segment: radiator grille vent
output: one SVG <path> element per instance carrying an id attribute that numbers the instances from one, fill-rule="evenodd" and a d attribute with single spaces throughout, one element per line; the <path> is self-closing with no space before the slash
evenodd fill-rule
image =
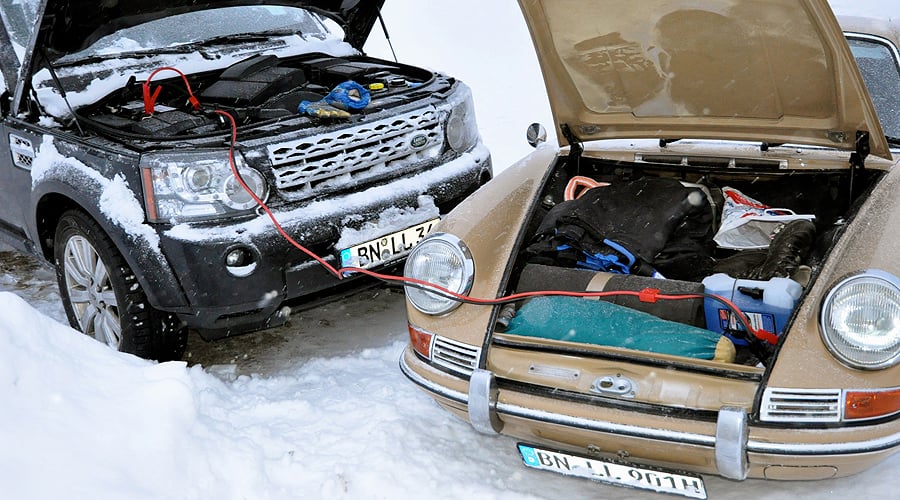
<path id="1" fill-rule="evenodd" d="M 477 347 L 455 341 L 442 337 L 436 335 L 432 349 L 432 359 L 434 363 L 449 369 L 452 371 L 468 375 L 471 374 L 476 367 L 478 362 L 480 351 Z"/>
<path id="2" fill-rule="evenodd" d="M 771 422 L 840 422 L 842 415 L 842 395 L 840 389 L 782 389 L 768 388 L 763 395 L 761 411 L 761 420 Z"/>

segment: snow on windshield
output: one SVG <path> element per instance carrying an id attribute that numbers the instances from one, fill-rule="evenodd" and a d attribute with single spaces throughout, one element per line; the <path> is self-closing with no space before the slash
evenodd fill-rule
<path id="1" fill-rule="evenodd" d="M 886 45 L 875 41 L 850 39 L 849 44 L 870 94 L 884 132 L 889 137 L 900 138 L 900 92 L 900 75 L 891 49 Z"/>
<path id="2" fill-rule="evenodd" d="M 216 9 L 202 10 L 166 17 L 123 29 L 102 37 L 86 49 L 63 57 L 58 61 L 65 62 L 96 56 L 114 55 L 119 53 L 158 49 L 201 42 L 230 36 L 273 33 L 284 34 L 296 34 L 306 39 L 342 39 L 342 33 L 330 33 L 318 15 L 303 9 L 278 6 L 239 6 Z M 192 27 L 186 31 L 185 26 Z"/>

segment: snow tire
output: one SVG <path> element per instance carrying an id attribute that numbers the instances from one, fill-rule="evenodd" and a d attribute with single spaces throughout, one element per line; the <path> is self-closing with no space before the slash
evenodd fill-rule
<path id="1" fill-rule="evenodd" d="M 92 336 L 115 349 L 149 359 L 163 361 L 180 359 L 185 351 L 187 340 L 187 327 L 173 314 L 159 311 L 151 306 L 136 276 L 112 241 L 94 220 L 81 211 L 71 210 L 63 214 L 57 226 L 54 241 L 54 255 L 60 292 L 66 313 L 72 327 Z"/>

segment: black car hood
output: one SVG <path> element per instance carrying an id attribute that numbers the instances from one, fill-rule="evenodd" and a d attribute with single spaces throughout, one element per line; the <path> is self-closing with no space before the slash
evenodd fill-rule
<path id="1" fill-rule="evenodd" d="M 187 0 L 46 0 L 39 44 L 57 53 L 66 54 L 79 51 L 101 37 L 121 29 L 176 14 L 192 11 L 230 6 L 251 5 L 279 5 L 309 8 L 333 19 L 341 25 L 345 33 L 345 41 L 360 50 L 377 19 L 384 0 Z"/>

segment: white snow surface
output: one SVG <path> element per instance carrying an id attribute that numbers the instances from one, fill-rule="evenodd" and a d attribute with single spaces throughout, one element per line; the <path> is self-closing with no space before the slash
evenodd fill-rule
<path id="1" fill-rule="evenodd" d="M 310 348 L 272 373 L 236 376 L 233 365 L 189 366 L 185 362 L 154 363 L 113 351 L 67 327 L 50 271 L 40 267 L 27 278 L 8 271 L 0 260 L 0 497 L 14 499 L 274 499 L 465 498 L 469 499 L 590 498 L 663 498 L 654 495 L 526 469 L 516 454 L 514 439 L 483 436 L 439 407 L 403 377 L 396 364 L 407 338 L 400 294 L 381 294 L 368 309 L 360 300 L 324 309 L 341 331 L 303 322 L 307 315 L 293 316 L 298 331 L 324 331 L 308 342 L 340 343 L 340 349 Z M 531 150 L 524 142 L 525 126 L 539 120 L 552 129 L 546 99 L 528 35 L 515 2 L 424 2 L 396 0 L 387 3 L 383 13 L 400 61 L 433 66 L 462 78 L 473 88 L 482 133 L 493 152 L 497 172 Z M 731 481 L 706 476 L 710 498 L 893 498 L 900 485 L 900 461 L 896 456 L 853 478 L 812 482 Z M 390 57 L 376 30 L 367 51 L 383 57 Z M 59 159 L 48 151 L 45 160 Z"/>

